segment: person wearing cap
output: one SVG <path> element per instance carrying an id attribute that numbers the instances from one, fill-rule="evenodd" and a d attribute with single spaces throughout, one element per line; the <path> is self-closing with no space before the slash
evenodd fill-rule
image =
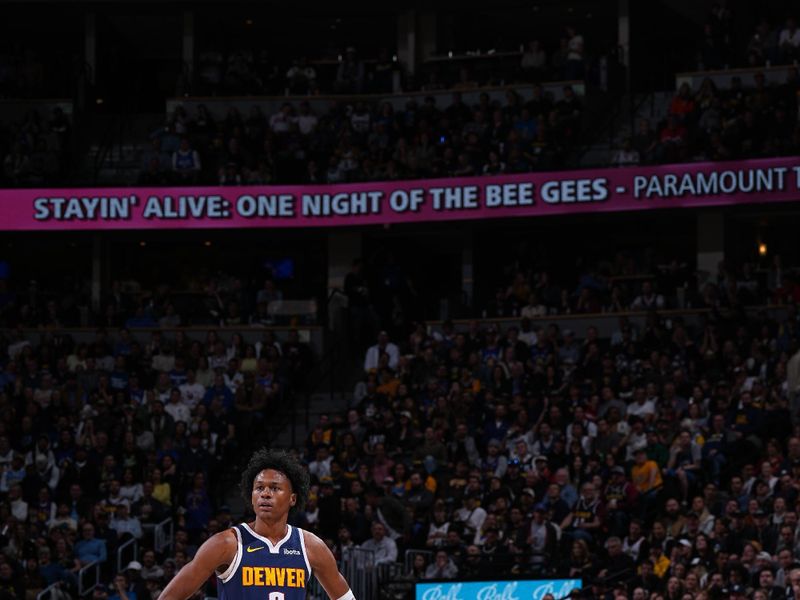
<path id="1" fill-rule="evenodd" d="M 140 600 L 148 600 L 150 595 L 145 582 L 142 576 L 143 565 L 135 560 L 128 563 L 124 570 L 127 582 L 127 587 L 126 589 L 129 599 L 131 595 Z"/>
<path id="2" fill-rule="evenodd" d="M 722 590 L 723 597 L 729 598 L 732 600 L 743 600 L 747 598 L 747 589 L 744 585 L 739 583 L 734 584 L 730 585 Z"/>

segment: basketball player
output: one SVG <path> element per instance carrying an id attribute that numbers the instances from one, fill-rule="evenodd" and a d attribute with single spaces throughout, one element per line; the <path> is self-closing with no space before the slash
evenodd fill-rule
<path id="1" fill-rule="evenodd" d="M 302 509 L 309 492 L 309 477 L 306 469 L 287 453 L 262 449 L 253 455 L 242 477 L 241 486 L 242 494 L 251 505 L 255 515 L 255 521 L 241 524 L 210 537 L 198 550 L 193 560 L 181 569 L 160 595 L 159 600 L 185 600 L 191 597 L 214 572 L 218 577 L 219 600 L 304 600 L 312 571 L 331 600 L 356 600 L 347 583 L 339 572 L 332 553 L 316 535 L 287 524 L 290 511 Z"/>

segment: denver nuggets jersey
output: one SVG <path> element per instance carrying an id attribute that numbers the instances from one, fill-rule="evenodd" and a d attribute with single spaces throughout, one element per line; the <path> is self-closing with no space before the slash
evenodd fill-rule
<path id="1" fill-rule="evenodd" d="M 226 571 L 217 575 L 220 581 L 219 592 L 219 600 L 305 600 L 307 587 L 311 574 L 302 530 L 287 524 L 288 531 L 285 537 L 275 545 L 268 539 L 259 535 L 246 522 L 233 527 L 239 542 L 236 555 Z"/>

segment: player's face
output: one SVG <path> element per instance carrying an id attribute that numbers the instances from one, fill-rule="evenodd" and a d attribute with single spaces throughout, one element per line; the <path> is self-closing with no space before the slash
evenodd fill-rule
<path id="1" fill-rule="evenodd" d="M 254 512 L 258 517 L 272 520 L 284 517 L 296 503 L 296 494 L 292 493 L 291 481 L 281 472 L 271 469 L 264 469 L 254 479 L 251 499 Z"/>

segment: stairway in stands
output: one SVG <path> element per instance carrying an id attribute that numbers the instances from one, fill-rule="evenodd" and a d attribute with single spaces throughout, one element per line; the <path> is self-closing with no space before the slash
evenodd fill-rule
<path id="1" fill-rule="evenodd" d="M 141 114 L 132 116 L 126 115 L 98 115 L 93 118 L 91 142 L 86 150 L 83 168 L 87 178 L 93 181 L 94 185 L 133 185 L 137 183 L 142 166 L 143 156 L 150 146 L 150 135 L 164 123 L 164 114 Z"/>
<path id="2" fill-rule="evenodd" d="M 634 110 L 631 118 L 631 110 L 624 110 L 618 113 L 608 127 L 608 134 L 596 139 L 581 156 L 579 164 L 581 168 L 595 168 L 606 167 L 610 165 L 616 152 L 622 145 L 625 138 L 635 134 L 635 128 L 639 120 L 644 118 L 650 121 L 652 127 L 657 130 L 659 122 L 665 118 L 674 94 L 672 90 L 647 94 L 637 94 L 633 101 Z M 625 98 L 621 101 L 629 104 L 629 99 Z"/>

